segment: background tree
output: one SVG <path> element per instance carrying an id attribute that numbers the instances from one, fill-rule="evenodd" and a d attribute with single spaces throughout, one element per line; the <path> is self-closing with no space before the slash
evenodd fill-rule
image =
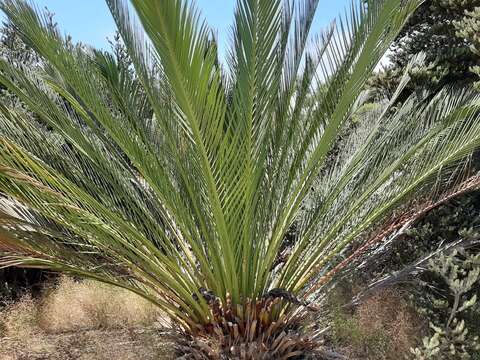
<path id="1" fill-rule="evenodd" d="M 412 57 L 422 51 L 426 57 L 424 66 L 412 69 L 412 81 L 408 89 L 410 93 L 415 89 L 427 89 L 432 90 L 441 88 L 444 84 L 464 83 L 470 83 L 478 80 L 478 76 L 471 70 L 479 64 L 479 57 L 473 50 L 478 39 L 475 39 L 475 25 L 472 21 L 478 12 L 480 1 L 476 0 L 427 0 L 418 8 L 393 44 L 388 59 L 388 64 L 376 75 L 369 81 L 372 87 L 382 92 L 392 93 L 395 89 L 403 71 Z"/>
<path id="2" fill-rule="evenodd" d="M 465 11 L 463 18 L 454 22 L 454 25 L 457 31 L 456 34 L 458 38 L 463 39 L 469 44 L 469 48 L 473 54 L 477 56 L 477 62 L 472 63 L 474 64 L 468 69 L 480 79 L 480 67 L 478 64 L 478 60 L 480 57 L 480 7 L 477 3 L 477 6 L 472 9 Z M 479 84 L 477 80 L 476 86 L 478 90 Z"/>

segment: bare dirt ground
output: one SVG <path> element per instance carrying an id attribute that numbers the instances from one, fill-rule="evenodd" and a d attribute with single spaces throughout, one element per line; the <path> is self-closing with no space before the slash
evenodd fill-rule
<path id="1" fill-rule="evenodd" d="M 173 359 L 166 337 L 157 329 L 136 329 L 128 330 L 122 329 L 120 330 L 96 330 L 58 334 L 39 334 L 35 336 L 30 336 L 26 339 L 12 338 L 0 338 L 0 360 L 97 360 L 146 360 Z"/>

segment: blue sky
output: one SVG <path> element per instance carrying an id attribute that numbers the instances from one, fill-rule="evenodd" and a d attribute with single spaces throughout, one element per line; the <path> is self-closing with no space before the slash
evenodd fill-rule
<path id="1" fill-rule="evenodd" d="M 68 33 L 72 36 L 75 41 L 81 41 L 97 47 L 108 48 L 107 37 L 112 38 L 115 31 L 115 27 L 108 10 L 103 0 L 33 0 L 40 8 L 47 7 L 51 12 L 55 13 L 55 18 L 63 32 Z M 229 30 L 233 20 L 233 11 L 235 0 L 197 0 L 198 5 L 211 27 L 217 30 L 220 43 L 220 50 L 224 49 L 229 39 Z M 314 30 L 317 31 L 328 24 L 331 20 L 344 11 L 350 0 L 322 0 L 320 4 L 314 26 Z"/>

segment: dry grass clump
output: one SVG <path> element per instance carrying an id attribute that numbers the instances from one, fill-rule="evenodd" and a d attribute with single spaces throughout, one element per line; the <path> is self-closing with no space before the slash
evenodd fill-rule
<path id="1" fill-rule="evenodd" d="M 29 295 L 5 307 L 0 313 L 0 335 L 7 336 L 14 336 L 35 333 L 41 331 L 47 333 L 57 333 L 82 330 L 128 328 L 139 327 L 148 327 L 159 321 L 164 321 L 157 307 L 139 296 L 128 291 L 110 286 L 98 282 L 87 280 L 79 281 L 63 276 L 55 286 L 46 289 L 42 299 L 34 299 Z"/>
<path id="2" fill-rule="evenodd" d="M 398 292 L 393 289 L 387 289 L 371 297 L 361 304 L 357 310 L 357 316 L 359 324 L 368 333 L 382 332 L 388 335 L 390 352 L 396 356 L 400 353 L 408 353 L 409 349 L 419 340 L 419 335 L 422 329 L 421 320 L 415 312 L 407 303 Z"/>
<path id="3" fill-rule="evenodd" d="M 168 358 L 169 348 L 168 341 L 159 328 L 165 320 L 154 305 L 133 293 L 89 280 L 78 281 L 64 276 L 56 285 L 46 289 L 41 299 L 34 299 L 28 295 L 0 310 L 0 360 L 43 359 L 68 360 L 72 359 L 105 360 L 116 359 L 123 360 Z"/>
<path id="4" fill-rule="evenodd" d="M 13 336 L 22 338 L 26 338 L 32 336 L 40 331 L 38 324 L 38 310 L 37 303 L 30 295 L 26 295 L 20 300 L 5 307 L 0 313 L 0 338 L 8 336 Z"/>
<path id="5" fill-rule="evenodd" d="M 396 360 L 409 354 L 409 349 L 416 346 L 422 335 L 422 321 L 416 313 L 408 304 L 399 291 L 394 289 L 388 289 L 377 293 L 367 299 L 355 309 L 351 314 L 339 308 L 334 310 L 333 325 L 333 339 L 335 344 L 345 349 L 348 358 L 376 360 Z"/>
<path id="6" fill-rule="evenodd" d="M 97 282 L 88 280 L 76 281 L 65 276 L 54 289 L 49 290 L 39 305 L 40 309 L 38 319 L 39 325 L 44 331 L 56 333 L 86 329 L 103 329 L 139 327 L 150 326 L 162 316 L 156 307 L 146 300 L 133 293 Z"/>

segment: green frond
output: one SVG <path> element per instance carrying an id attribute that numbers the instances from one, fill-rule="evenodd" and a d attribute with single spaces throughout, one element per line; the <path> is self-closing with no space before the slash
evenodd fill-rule
<path id="1" fill-rule="evenodd" d="M 380 123 L 384 128 L 374 141 L 360 141 L 350 159 L 357 163 L 359 154 L 361 158 L 358 168 L 346 167 L 328 172 L 329 181 L 321 182 L 316 204 L 309 212 L 304 221 L 304 232 L 302 238 L 294 252 L 299 252 L 290 259 L 290 264 L 297 277 L 291 272 L 284 277 L 299 290 L 311 278 L 327 265 L 333 265 L 351 242 L 392 212 L 395 208 L 411 199 L 412 194 L 418 194 L 422 187 L 430 186 L 428 196 L 435 197 L 431 181 L 441 189 L 446 187 L 441 182 L 450 178 L 449 164 L 454 164 L 467 157 L 479 144 L 478 112 L 479 98 L 473 91 L 446 89 L 428 103 L 419 107 L 414 105 L 416 100 L 413 98 L 406 102 L 401 109 L 392 116 L 383 119 L 379 117 Z"/>

